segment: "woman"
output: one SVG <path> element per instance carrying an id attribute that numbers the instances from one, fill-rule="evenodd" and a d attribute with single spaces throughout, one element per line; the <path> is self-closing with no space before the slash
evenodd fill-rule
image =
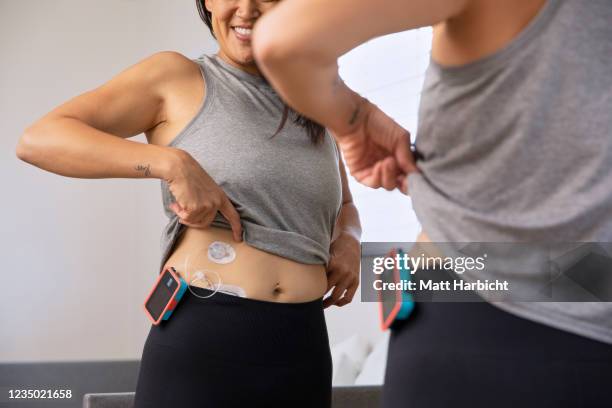
<path id="1" fill-rule="evenodd" d="M 326 126 L 335 136 L 353 176 L 368 186 L 410 191 L 413 206 L 423 228 L 418 241 L 451 242 L 612 242 L 612 134 L 612 75 L 612 3 L 606 0 L 525 0 L 509 1 L 471 0 L 334 0 L 296 0 L 283 3 L 259 22 L 254 33 L 254 53 L 263 72 L 291 107 Z M 612 394 L 606 391 L 612 380 L 612 303 L 600 302 L 483 302 L 475 303 L 419 303 L 418 313 L 392 330 L 383 398 L 384 407 L 489 407 L 612 406 Z M 434 26 L 431 59 L 422 92 L 416 145 L 418 169 L 410 152 L 408 133 L 372 104 L 344 85 L 338 76 L 337 58 L 361 43 L 380 35 L 430 25 Z M 525 284 L 543 276 L 524 270 L 512 273 Z M 500 278 L 487 271 L 485 278 Z"/>
<path id="2" fill-rule="evenodd" d="M 294 406 L 331 406 L 331 360 L 323 309 L 331 305 L 343 306 L 351 301 L 358 283 L 360 223 L 346 180 L 343 164 L 332 137 L 319 125 L 284 109 L 285 105 L 260 74 L 251 54 L 250 35 L 254 22 L 277 2 L 249 0 L 211 0 L 196 3 L 203 19 L 219 43 L 219 53 L 194 61 L 172 52 L 157 53 L 119 74 L 106 84 L 65 103 L 28 128 L 18 147 L 19 157 L 41 168 L 71 177 L 136 177 L 161 179 L 164 208 L 170 220 L 162 238 L 160 272 L 171 265 L 191 285 L 169 320 L 152 327 L 144 347 L 135 398 L 135 408 L 179 406 L 183 407 Z M 143 145 L 126 139 L 145 131 L 149 143 Z M 323 301 L 322 296 L 333 288 L 332 294 Z M 203 278 L 197 278 L 197 271 L 205 271 Z"/>

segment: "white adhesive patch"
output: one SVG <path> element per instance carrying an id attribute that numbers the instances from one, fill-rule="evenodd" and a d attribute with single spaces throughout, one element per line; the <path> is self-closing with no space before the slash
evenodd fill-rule
<path id="1" fill-rule="evenodd" d="M 234 248 L 230 245 L 224 242 L 218 241 L 214 241 L 209 245 L 208 250 L 208 259 L 215 263 L 222 264 L 227 264 L 233 261 L 236 256 Z"/>
<path id="2" fill-rule="evenodd" d="M 221 283 L 221 280 L 218 273 L 209 271 L 198 271 L 194 274 L 194 278 L 189 282 L 201 281 L 206 282 L 207 286 L 205 287 L 208 289 L 213 290 L 213 293 L 207 296 L 202 296 L 194 293 L 190 286 L 188 287 L 192 294 L 198 297 L 205 299 L 211 297 L 218 292 L 221 292 L 230 295 L 246 298 L 246 291 L 241 287 L 234 285 L 225 284 Z M 206 272 L 211 272 L 217 276 L 217 283 L 213 283 L 206 274 Z"/>
<path id="3" fill-rule="evenodd" d="M 246 293 L 245 290 L 241 287 L 234 285 L 225 284 L 221 284 L 217 286 L 217 291 L 220 292 L 231 295 L 242 297 L 246 297 Z"/>

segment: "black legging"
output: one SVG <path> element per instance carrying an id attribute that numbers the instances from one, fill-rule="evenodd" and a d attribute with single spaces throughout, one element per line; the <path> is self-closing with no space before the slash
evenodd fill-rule
<path id="1" fill-rule="evenodd" d="M 587 408 L 612 407 L 612 345 L 553 328 L 515 316 L 485 302 L 473 303 L 417 303 L 414 316 L 394 329 L 391 334 L 383 395 L 383 408 L 453 408 L 508 407 L 561 408 L 582 407 Z"/>
<path id="2" fill-rule="evenodd" d="M 217 293 L 209 299 L 201 299 L 187 291 L 169 319 L 158 326 L 152 326 L 144 347 L 136 390 L 134 408 L 160 408 L 177 407 L 186 408 L 279 407 L 330 407 L 332 366 L 328 337 L 322 303 L 322 299 L 300 303 L 282 303 L 263 301 Z M 195 293 L 205 296 L 212 292 L 206 289 L 190 286 Z"/>

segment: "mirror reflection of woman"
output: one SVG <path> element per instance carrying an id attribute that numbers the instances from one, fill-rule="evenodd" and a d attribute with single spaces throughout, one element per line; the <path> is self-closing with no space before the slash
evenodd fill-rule
<path id="1" fill-rule="evenodd" d="M 293 0 L 282 3 L 261 19 L 255 29 L 253 47 L 261 70 L 291 107 L 325 125 L 335 136 L 351 174 L 364 185 L 410 193 L 412 206 L 423 229 L 418 238 L 424 247 L 438 249 L 427 242 L 585 243 L 603 243 L 602 251 L 612 239 L 612 5 L 609 0 Z M 553 281 L 572 281 L 552 267 L 542 272 L 519 267 L 500 272 L 493 265 L 478 276 L 484 280 L 513 279 L 527 290 L 512 290 L 512 300 L 472 302 L 419 302 L 410 318 L 398 322 L 391 332 L 382 399 L 384 408 L 425 407 L 612 407 L 612 304 L 593 291 L 580 302 L 557 302 L 544 295 L 536 301 L 522 301 L 526 291 L 564 293 Z M 413 157 L 409 147 L 409 133 L 381 110 L 344 84 L 338 75 L 337 58 L 355 47 L 381 35 L 433 25 L 431 58 L 420 97 L 418 133 Z M 608 286 L 587 267 L 579 280 L 597 282 L 600 287 Z M 466 280 L 474 281 L 475 273 L 464 273 Z M 583 293 L 582 283 L 571 287 Z M 538 282 L 552 284 L 542 290 Z"/>
<path id="2" fill-rule="evenodd" d="M 159 52 L 126 69 L 105 84 L 67 101 L 28 127 L 16 151 L 21 160 L 63 176 L 85 178 L 160 178 L 164 208 L 169 220 L 162 237 L 160 272 L 171 265 L 191 285 L 169 320 L 151 328 L 144 347 L 135 398 L 135 408 L 178 406 L 182 407 L 209 406 L 325 407 L 331 404 L 331 358 L 323 308 L 333 305 L 344 306 L 352 300 L 358 284 L 360 225 L 337 146 L 326 129 L 288 109 L 256 67 L 251 48 L 251 31 L 258 18 L 276 5 L 277 1 L 249 0 L 204 0 L 195 2 L 200 15 L 219 44 L 219 52 L 192 60 L 176 52 Z M 230 263 L 217 263 L 207 252 L 214 241 L 232 247 L 236 257 Z M 147 136 L 147 145 L 128 140 L 141 132 Z M 218 283 L 236 292 L 216 291 Z M 197 271 L 205 271 L 204 279 L 194 280 Z"/>

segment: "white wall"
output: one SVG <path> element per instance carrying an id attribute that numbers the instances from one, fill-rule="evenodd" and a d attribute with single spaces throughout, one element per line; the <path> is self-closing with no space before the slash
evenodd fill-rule
<path id="1" fill-rule="evenodd" d="M 0 95 L 2 159 L 4 232 L 1 236 L 0 253 L 5 269 L 2 275 L 4 288 L 0 303 L 0 361 L 37 361 L 139 358 L 150 325 L 140 306 L 156 276 L 159 259 L 159 239 L 165 220 L 162 210 L 159 181 L 128 179 L 79 179 L 63 177 L 43 171 L 15 158 L 15 144 L 26 126 L 62 102 L 101 84 L 129 66 L 157 51 L 176 50 L 192 57 L 216 48 L 191 1 L 141 0 L 68 0 L 34 1 L 0 0 Z M 133 140 L 147 142 L 141 134 Z"/>
<path id="2" fill-rule="evenodd" d="M 73 179 L 45 172 L 15 158 L 15 144 L 26 126 L 59 104 L 106 81 L 127 67 L 157 51 L 173 49 L 191 57 L 217 49 L 199 18 L 192 1 L 140 0 L 68 0 L 34 1 L 0 0 L 0 153 L 0 172 L 3 184 L 3 228 L 0 237 L 0 256 L 3 261 L 3 290 L 0 299 L 0 362 L 129 359 L 139 358 L 150 324 L 140 307 L 156 275 L 159 257 L 159 237 L 166 220 L 162 210 L 159 181 L 128 179 Z M 364 69 L 359 71 L 342 66 L 342 76 L 376 103 L 380 103 L 402 124 L 414 130 L 421 66 L 429 37 L 416 33 L 411 37 L 393 36 L 371 42 L 342 59 L 348 63 L 350 57 L 357 58 Z M 364 240 L 412 240 L 418 226 L 410 208 L 410 200 L 397 194 L 365 189 L 352 183 L 354 195 L 363 216 Z M 359 333 L 372 340 L 379 336 L 375 305 L 360 303 L 357 295 L 354 303 L 342 308 L 333 307 L 326 312 L 332 344 L 354 333 Z M 419 65 L 405 64 L 417 47 Z M 363 56 L 368 48 L 380 53 L 370 61 Z M 373 73 L 392 65 L 396 67 L 395 72 Z M 133 140 L 147 142 L 141 134 Z"/>

